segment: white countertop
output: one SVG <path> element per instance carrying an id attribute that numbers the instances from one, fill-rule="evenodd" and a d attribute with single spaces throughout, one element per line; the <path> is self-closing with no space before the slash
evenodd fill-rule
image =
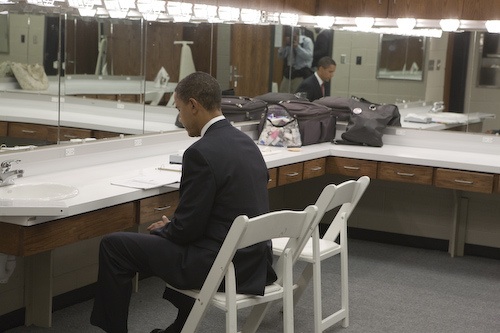
<path id="1" fill-rule="evenodd" d="M 175 154 L 186 148 L 196 140 L 185 134 L 169 134 L 145 136 L 142 140 L 145 146 L 125 149 L 118 149 L 112 152 L 104 151 L 67 158 L 56 161 L 20 163 L 19 168 L 25 169 L 25 176 L 16 180 L 16 184 L 55 182 L 76 187 L 80 191 L 77 196 L 62 201 L 65 206 L 64 215 L 56 217 L 42 216 L 12 216 L 23 214 L 13 208 L 0 207 L 0 221 L 28 226 L 68 216 L 75 215 L 176 190 L 177 185 L 144 190 L 112 185 L 111 181 L 141 174 L 145 170 L 150 170 L 168 163 L 170 154 Z M 370 160 L 448 168 L 500 174 L 500 154 L 493 154 L 489 152 L 459 152 L 438 147 L 434 148 L 416 147 L 386 144 L 381 148 L 323 143 L 302 147 L 300 152 L 290 152 L 286 148 L 262 147 L 266 165 L 271 168 L 327 156 L 336 156 Z M 25 152 L 12 156 L 23 160 L 23 154 L 29 154 L 34 152 Z M 53 154 L 65 146 L 50 148 Z M 123 139 L 116 143 L 125 144 L 133 139 Z M 77 147 L 94 147 L 92 142 Z M 150 138 L 158 143 L 148 145 Z M 50 172 L 51 166 L 58 170 Z M 35 171 L 44 171 L 37 175 Z M 56 168 L 53 163 L 58 163 Z"/>

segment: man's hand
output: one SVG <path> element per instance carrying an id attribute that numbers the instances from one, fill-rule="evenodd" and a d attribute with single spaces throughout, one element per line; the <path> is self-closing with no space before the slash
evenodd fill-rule
<path id="1" fill-rule="evenodd" d="M 169 223 L 170 221 L 164 214 L 162 217 L 162 220 L 151 224 L 151 225 L 147 227 L 147 230 L 150 231 L 154 229 L 157 229 L 162 227 Z"/>

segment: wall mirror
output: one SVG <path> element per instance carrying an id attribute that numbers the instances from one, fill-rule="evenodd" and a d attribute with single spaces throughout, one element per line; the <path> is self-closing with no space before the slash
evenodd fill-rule
<path id="1" fill-rule="evenodd" d="M 377 78 L 382 79 L 413 80 L 421 81 L 423 78 L 425 58 L 425 51 L 426 41 L 425 37 L 403 36 L 384 34 L 380 34 L 380 40 L 377 67 Z"/>
<path id="2" fill-rule="evenodd" d="M 67 117 L 77 98 L 87 116 L 84 122 L 94 131 L 89 134 L 98 138 L 113 137 L 124 132 L 117 126 L 104 126 L 99 117 L 104 112 L 118 120 L 128 113 L 134 115 L 127 118 L 128 135 L 174 130 L 175 109 L 166 108 L 171 94 L 166 90 L 157 105 L 151 102 L 151 96 L 147 96 L 161 68 L 165 68 L 171 84 L 177 82 L 179 76 L 182 44 L 173 43 L 179 41 L 194 41 L 189 47 L 197 70 L 203 70 L 216 76 L 224 89 L 234 89 L 236 94 L 254 96 L 271 90 L 281 80 L 283 61 L 276 56 L 283 27 L 240 24 L 201 24 L 162 22 L 148 22 L 143 20 L 89 19 L 76 18 L 63 15 L 8 13 L 10 37 L 16 36 L 14 43 L 10 42 L 9 54 L 0 54 L 0 62 L 14 59 L 21 62 L 43 62 L 50 78 L 54 83 L 55 93 L 46 97 L 54 114 L 44 121 L 55 131 L 56 143 L 89 136 L 85 134 L 60 133 L 62 128 L 77 128 L 79 123 Z M 428 52 L 421 61 L 413 60 L 425 73 L 420 80 L 407 80 L 403 82 L 395 80 L 377 80 L 378 50 L 381 39 L 379 35 L 359 32 L 355 33 L 335 30 L 334 36 L 333 58 L 338 62 L 337 71 L 332 82 L 332 96 L 360 96 L 383 103 L 395 102 L 397 98 L 413 101 L 426 99 L 430 91 L 440 91 L 429 83 L 444 80 L 445 70 L 431 72 L 423 65 L 434 56 Z M 107 94 L 103 89 L 97 93 L 74 88 L 77 81 L 87 79 L 103 82 L 114 76 L 119 81 L 134 82 L 139 92 L 128 93 L 124 91 Z M 30 93 L 18 92 L 18 99 L 25 100 L 32 98 Z M 54 56 L 47 56 L 44 50 L 51 50 L 58 45 L 63 52 L 48 52 Z M 421 44 L 429 46 L 434 43 L 435 39 L 422 39 Z M 106 87 L 114 87 L 123 82 L 109 81 Z M 475 77 L 478 68 L 475 64 L 469 74 Z M 20 122 L 30 122 L 29 119 L 15 118 Z M 59 104 L 53 101 L 64 95 Z M 103 42 L 107 48 L 98 51 Z M 361 65 L 357 65 L 357 57 L 361 57 Z M 12 25 L 13 17 L 20 24 Z M 7 134 L 0 127 L 0 136 Z M 7 89 L 0 88 L 4 97 Z M 472 96 L 468 103 L 476 103 Z M 366 73 L 370 75 L 370 80 L 366 80 Z M 158 126 L 161 122 L 169 126 Z M 107 76 L 99 79 L 104 72 Z M 255 63 L 259 64 L 257 71 Z M 17 38 L 24 35 L 24 39 Z"/>

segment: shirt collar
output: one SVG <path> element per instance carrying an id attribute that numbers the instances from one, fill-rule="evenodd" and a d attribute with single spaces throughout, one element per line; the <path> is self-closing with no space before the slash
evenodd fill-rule
<path id="1" fill-rule="evenodd" d="M 319 77 L 319 76 L 316 71 L 314 74 L 316 77 L 318 81 L 320 86 L 325 82 Z"/>
<path id="2" fill-rule="evenodd" d="M 213 118 L 204 125 L 201 131 L 201 137 L 203 137 L 206 132 L 211 125 L 221 120 L 225 119 L 226 118 L 222 115 L 218 116 Z"/>

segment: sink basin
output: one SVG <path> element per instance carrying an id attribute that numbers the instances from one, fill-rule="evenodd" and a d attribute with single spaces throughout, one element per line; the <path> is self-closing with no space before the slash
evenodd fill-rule
<path id="1" fill-rule="evenodd" d="M 36 184 L 17 184 L 1 187 L 0 188 L 0 200 L 13 200 L 48 201 L 61 200 L 71 198 L 78 194 L 78 189 L 72 186 L 54 183 L 38 183 Z"/>

